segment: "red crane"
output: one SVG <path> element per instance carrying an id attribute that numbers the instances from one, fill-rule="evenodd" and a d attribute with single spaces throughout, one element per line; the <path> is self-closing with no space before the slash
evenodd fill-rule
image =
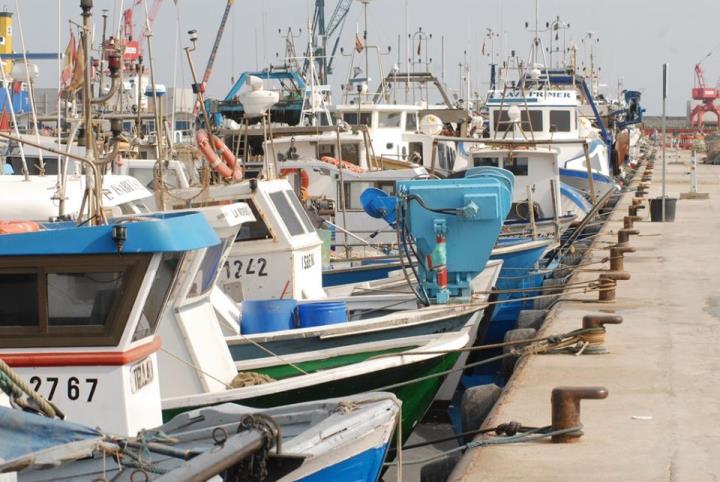
<path id="1" fill-rule="evenodd" d="M 706 112 L 714 113 L 716 117 L 717 125 L 720 126 L 720 111 L 714 101 L 720 97 L 720 89 L 705 86 L 702 64 L 702 61 L 695 65 L 696 82 L 692 90 L 692 99 L 701 101 L 701 103 L 695 106 L 690 113 L 690 122 L 691 126 L 703 127 L 703 117 Z"/>

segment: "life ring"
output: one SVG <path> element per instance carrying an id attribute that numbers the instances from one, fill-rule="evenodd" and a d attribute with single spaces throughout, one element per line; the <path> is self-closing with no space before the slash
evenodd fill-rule
<path id="1" fill-rule="evenodd" d="M 301 188 L 306 190 L 309 186 L 309 176 L 305 170 L 300 168 L 287 168 L 280 170 L 280 176 L 285 177 L 289 175 L 294 173 L 299 175 L 300 179 Z"/>
<path id="2" fill-rule="evenodd" d="M 328 156 L 324 156 L 320 158 L 321 161 L 346 169 L 356 173 L 362 173 L 366 170 L 348 161 L 340 161 L 332 157 Z"/>
<path id="3" fill-rule="evenodd" d="M 242 170 L 237 164 L 236 158 L 227 146 L 217 137 L 213 135 L 209 135 L 205 129 L 198 129 L 196 132 L 196 139 L 198 148 L 208 162 L 211 168 L 224 178 L 231 178 L 234 180 L 242 180 L 243 176 Z M 216 150 L 220 151 L 222 158 L 217 154 Z M 213 145 L 209 144 L 212 137 Z"/>
<path id="4" fill-rule="evenodd" d="M 0 221 L 0 235 L 7 234 L 13 234 L 35 232 L 40 231 L 40 226 L 38 223 L 31 221 Z"/>

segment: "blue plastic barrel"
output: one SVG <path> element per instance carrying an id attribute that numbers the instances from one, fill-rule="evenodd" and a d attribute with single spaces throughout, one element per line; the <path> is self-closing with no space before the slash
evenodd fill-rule
<path id="1" fill-rule="evenodd" d="M 347 321 L 347 307 L 345 302 L 320 302 L 314 303 L 301 304 L 297 306 L 298 319 L 300 328 L 316 327 L 345 322 Z"/>
<path id="2" fill-rule="evenodd" d="M 297 301 L 293 299 L 274 299 L 272 300 L 255 300 L 242 302 L 241 334 L 247 334 L 264 333 L 291 329 L 295 327 L 294 318 L 294 310 L 297 305 Z"/>

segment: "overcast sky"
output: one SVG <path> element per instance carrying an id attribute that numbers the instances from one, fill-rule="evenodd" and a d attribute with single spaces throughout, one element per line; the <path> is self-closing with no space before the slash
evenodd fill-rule
<path id="1" fill-rule="evenodd" d="M 620 78 L 624 87 L 644 91 L 643 102 L 650 114 L 659 114 L 661 106 L 661 64 L 670 62 L 668 113 L 684 116 L 693 81 L 693 65 L 712 50 L 717 50 L 703 63 L 708 84 L 715 86 L 720 72 L 720 38 L 717 34 L 720 6 L 719 0 L 687 0 L 680 2 L 665 0 L 540 0 L 540 27 L 557 16 L 571 27 L 567 32 L 567 44 L 575 40 L 580 58 L 585 50 L 581 39 L 591 32 L 597 37 L 598 62 L 601 67 L 601 81 L 613 96 Z M 441 37 L 445 45 L 445 79 L 452 89 L 458 86 L 458 65 L 467 50 L 473 90 L 487 90 L 490 43 L 486 42 L 484 57 L 480 54 L 487 27 L 503 33 L 494 45 L 497 59 L 515 49 L 522 58 L 528 57 L 532 35 L 525 28 L 525 21 L 535 24 L 535 0 L 372 0 L 369 7 L 369 43 L 392 47 L 392 53 L 383 59 L 386 72 L 397 60 L 398 35 L 406 36 L 406 20 L 411 35 L 420 27 L 433 35 L 428 51 L 433 60 L 431 70 L 441 76 Z M 284 50 L 284 42 L 277 29 L 307 29 L 308 18 L 312 15 L 314 0 L 236 0 L 221 44 L 209 89 L 211 96 L 223 97 L 231 85 L 231 77 L 243 71 L 265 66 Z M 188 44 L 186 30 L 196 29 L 200 37 L 194 59 L 199 70 L 203 70 L 225 6 L 225 0 L 178 0 L 179 11 L 171 0 L 164 0 L 154 26 L 152 38 L 158 82 L 172 86 L 177 19 L 179 14 L 180 49 L 178 56 L 177 86 L 189 86 L 190 78 L 182 47 Z M 57 11 L 58 0 L 17 0 L 27 50 L 33 52 L 57 51 L 58 30 Z M 96 36 L 100 37 L 102 25 L 101 10 L 108 9 L 108 30 L 117 29 L 122 4 L 125 8 L 135 0 L 95 0 Z M 354 1 L 341 38 L 346 51 L 352 50 L 356 28 L 362 31 L 363 9 L 360 1 Z M 68 18 L 80 22 L 79 0 L 61 0 L 61 51 L 65 48 L 69 34 Z M 40 87 L 57 86 L 57 67 L 54 62 L 40 61 Z M 347 73 L 348 58 L 339 57 L 332 83 L 343 84 Z M 20 25 L 16 14 L 14 23 L 15 51 L 21 51 Z M 136 25 L 144 23 L 144 10 L 141 4 L 136 10 Z M 326 0 L 326 19 L 335 7 L 336 0 Z M 296 40 L 301 51 L 307 38 L 303 36 Z M 16 2 L 7 1 L 8 10 L 16 11 Z M 401 63 L 406 58 L 405 45 L 402 41 Z M 541 36 L 547 47 L 549 35 L 546 31 Z M 414 55 L 416 42 L 409 48 Z M 371 67 L 371 78 L 378 78 Z M 146 0 L 149 7 L 155 0 Z"/>

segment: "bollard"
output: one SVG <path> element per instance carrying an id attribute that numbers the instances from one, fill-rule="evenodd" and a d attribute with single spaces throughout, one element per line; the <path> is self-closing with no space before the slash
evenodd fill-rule
<path id="1" fill-rule="evenodd" d="M 623 219 L 623 224 L 625 229 L 632 229 L 635 221 L 641 221 L 642 217 L 636 216 L 631 215 L 629 216 L 625 216 Z"/>
<path id="2" fill-rule="evenodd" d="M 599 275 L 598 282 L 599 289 L 598 300 L 601 301 L 615 301 L 616 295 L 617 280 L 627 280 L 631 279 L 630 273 L 623 271 L 604 271 Z"/>
<path id="3" fill-rule="evenodd" d="M 590 329 L 595 328 L 599 330 L 593 341 L 589 342 L 588 346 L 584 349 L 583 353 L 588 354 L 605 354 L 609 352 L 604 345 L 606 331 L 605 326 L 607 324 L 621 324 L 623 320 L 622 316 L 610 314 L 593 314 L 591 315 L 585 315 L 582 320 L 582 329 Z"/>
<path id="4" fill-rule="evenodd" d="M 639 231 L 635 229 L 627 229 L 623 228 L 623 229 L 618 230 L 618 241 L 617 246 L 628 246 L 630 237 L 630 235 L 638 235 Z"/>
<path id="5" fill-rule="evenodd" d="M 635 248 L 628 246 L 610 246 L 610 271 L 619 272 L 624 271 L 624 253 L 631 253 L 635 252 Z"/>
<path id="6" fill-rule="evenodd" d="M 580 400 L 585 399 L 605 399 L 608 395 L 608 390 L 604 387 L 557 387 L 552 390 L 551 398 L 552 412 L 552 430 L 559 430 L 568 429 L 581 426 L 580 411 Z M 570 433 L 557 435 L 553 435 L 551 439 L 553 443 L 569 443 L 578 442 L 583 433 L 581 429 L 577 431 Z"/>
<path id="7" fill-rule="evenodd" d="M 645 209 L 645 207 L 641 202 L 641 201 L 637 199 L 633 199 L 633 204 L 629 206 L 628 207 L 628 212 L 629 216 L 638 216 L 637 211 L 640 209 Z M 634 202 L 637 201 L 639 202 Z"/>

